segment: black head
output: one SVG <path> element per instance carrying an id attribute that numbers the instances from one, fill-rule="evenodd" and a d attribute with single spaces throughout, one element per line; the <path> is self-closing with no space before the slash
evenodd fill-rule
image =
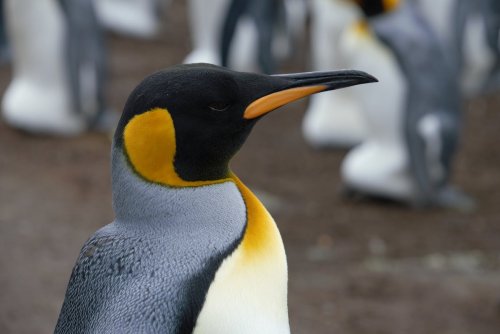
<path id="1" fill-rule="evenodd" d="M 268 112 L 297 99 L 317 92 L 377 81 L 366 73 L 355 71 L 320 72 L 272 76 L 237 72 L 213 65 L 203 64 L 192 64 L 175 66 L 153 74 L 145 79 L 130 95 L 115 134 L 115 149 L 122 149 L 135 171 L 148 181 L 177 186 L 196 185 L 223 179 L 229 176 L 228 162 L 244 142 L 256 121 Z"/>

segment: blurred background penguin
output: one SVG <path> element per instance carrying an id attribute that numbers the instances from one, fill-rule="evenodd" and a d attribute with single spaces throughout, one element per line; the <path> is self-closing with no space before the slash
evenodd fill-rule
<path id="1" fill-rule="evenodd" d="M 443 1 L 438 4 L 427 0 L 389 1 L 328 1 L 318 0 L 313 3 L 312 44 L 313 68 L 325 66 L 355 67 L 370 71 L 380 79 L 381 83 L 375 87 L 360 87 L 313 97 L 303 122 L 304 137 L 314 147 L 349 147 L 362 143 L 350 151 L 342 165 L 342 177 L 350 194 L 361 193 L 394 199 L 422 207 L 435 205 L 471 211 L 475 201 L 449 184 L 454 156 L 457 150 L 462 122 L 463 96 L 470 96 L 493 90 L 495 86 L 498 43 L 498 16 L 491 2 Z"/>
<path id="2" fill-rule="evenodd" d="M 12 51 L 13 77 L 2 99 L 2 112 L 6 122 L 15 127 L 32 132 L 62 135 L 77 135 L 89 128 L 111 127 L 105 114 L 106 108 L 104 96 L 106 57 L 102 32 L 96 17 L 92 0 L 63 0 L 59 1 L 47 0 L 34 1 L 26 0 L 5 0 L 5 9 L 9 44 Z"/>
<path id="3" fill-rule="evenodd" d="M 449 50 L 437 37 L 413 3 L 394 1 L 356 1 L 366 16 L 366 21 L 360 21 L 350 36 L 345 36 L 345 49 L 349 51 L 350 66 L 373 70 L 375 74 L 381 76 L 382 86 L 376 89 L 358 92 L 358 99 L 363 105 L 366 117 L 371 127 L 371 136 L 348 154 L 342 167 L 343 178 L 348 188 L 372 194 L 408 201 L 419 206 L 434 205 L 469 209 L 473 202 L 463 194 L 449 185 L 453 157 L 456 151 L 461 124 L 462 104 L 457 71 L 448 61 L 446 54 Z"/>

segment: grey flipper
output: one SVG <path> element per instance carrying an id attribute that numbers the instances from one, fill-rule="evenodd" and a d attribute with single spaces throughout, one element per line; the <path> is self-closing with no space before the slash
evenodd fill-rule
<path id="1" fill-rule="evenodd" d="M 73 270 L 55 333 L 191 333 L 215 273 L 224 258 L 234 250 L 242 237 L 246 222 L 246 211 L 243 200 L 235 184 L 231 182 L 208 186 L 189 188 L 170 188 L 145 182 L 132 172 L 123 154 L 115 149 L 113 156 L 113 203 L 116 214 L 115 221 L 100 230 L 85 243 Z"/>
<path id="2" fill-rule="evenodd" d="M 453 157 L 456 151 L 462 119 L 461 98 L 455 65 L 450 63 L 437 37 L 419 12 L 413 3 L 404 3 L 395 11 L 386 15 L 373 18 L 371 24 L 376 34 L 393 52 L 408 82 L 408 95 L 406 101 L 403 130 L 408 152 L 410 166 L 417 192 L 415 203 L 420 206 L 441 205 L 441 194 L 447 192 L 448 183 L 451 171 Z M 432 124 L 430 133 L 421 130 L 430 120 Z"/>
<path id="3" fill-rule="evenodd" d="M 104 36 L 94 8 L 93 0 L 59 0 L 65 14 L 67 30 L 66 39 L 67 64 L 73 107 L 86 120 L 89 128 L 99 127 L 101 122 L 106 118 L 105 88 L 106 74 L 106 54 Z M 117 124 L 109 124 L 111 128 Z"/>
<path id="4" fill-rule="evenodd" d="M 223 66 L 228 66 L 228 61 L 229 53 L 232 41 L 238 22 L 243 16 L 248 15 L 255 21 L 258 32 L 258 62 L 261 69 L 264 73 L 273 73 L 276 68 L 275 60 L 272 53 L 272 43 L 276 22 L 280 16 L 280 9 L 283 9 L 283 3 L 279 0 L 256 0 L 252 1 L 242 0 L 231 0 L 221 34 L 221 60 Z"/>

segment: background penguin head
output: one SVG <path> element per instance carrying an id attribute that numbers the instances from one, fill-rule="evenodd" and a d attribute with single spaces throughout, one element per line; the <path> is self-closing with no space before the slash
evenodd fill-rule
<path id="1" fill-rule="evenodd" d="M 116 131 L 114 141 L 114 149 L 122 150 L 132 167 L 140 176 L 148 181 L 173 186 L 193 186 L 217 182 L 230 176 L 228 162 L 242 145 L 256 121 L 268 112 L 302 97 L 319 92 L 376 81 L 371 75 L 357 71 L 345 71 L 306 73 L 271 76 L 258 74 L 237 72 L 213 65 L 203 64 L 191 64 L 175 66 L 153 74 L 145 79 L 130 95 Z"/>
<path id="2" fill-rule="evenodd" d="M 352 0 L 358 5 L 363 12 L 366 17 L 371 17 L 386 13 L 391 11 L 397 8 L 400 3 L 400 0 Z"/>

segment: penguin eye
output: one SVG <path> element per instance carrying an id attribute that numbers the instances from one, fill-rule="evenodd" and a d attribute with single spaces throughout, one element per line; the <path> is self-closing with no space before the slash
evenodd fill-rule
<path id="1" fill-rule="evenodd" d="M 221 101 L 214 101 L 216 102 L 212 102 L 209 106 L 210 109 L 214 111 L 218 111 L 218 112 L 227 110 L 230 106 L 231 105 L 227 102 Z"/>

